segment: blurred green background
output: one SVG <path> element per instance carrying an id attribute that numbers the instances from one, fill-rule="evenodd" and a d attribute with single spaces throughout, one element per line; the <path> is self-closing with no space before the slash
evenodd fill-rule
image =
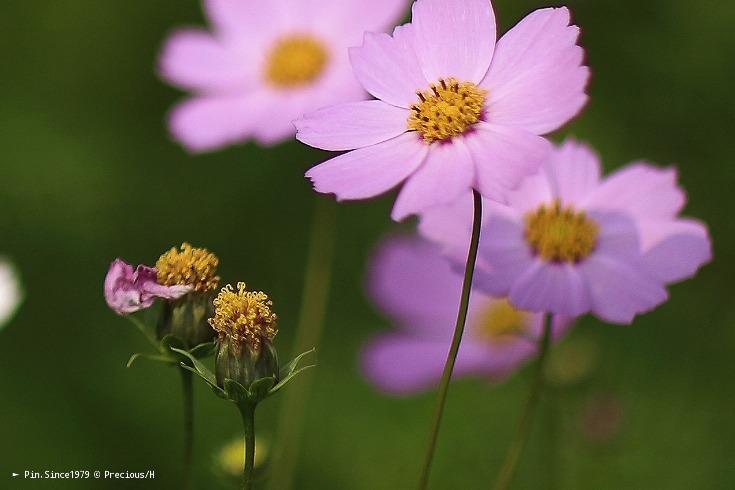
<path id="1" fill-rule="evenodd" d="M 321 154 L 291 142 L 269 150 L 250 144 L 207 155 L 191 157 L 167 136 L 163 116 L 181 94 L 159 81 L 153 69 L 161 42 L 172 27 L 204 22 L 195 0 L 141 1 L 120 0 L 12 1 L 3 2 L 1 99 L 0 252 L 13 258 L 22 272 L 27 298 L 16 319 L 0 334 L 0 488 L 51 488 L 58 489 L 177 488 L 180 450 L 180 392 L 177 372 L 144 361 L 126 370 L 127 356 L 148 346 L 135 330 L 105 307 L 101 284 L 109 262 L 119 255 L 134 263 L 153 263 L 162 251 L 185 240 L 217 252 L 224 282 L 243 280 L 272 294 L 281 318 L 280 350 L 288 358 L 300 297 L 309 223 L 316 197 L 302 174 Z M 686 213 L 708 221 L 715 241 L 715 261 L 689 282 L 671 287 L 671 300 L 653 313 L 639 317 L 632 327 L 610 326 L 585 317 L 567 341 L 568 347 L 595 346 L 591 371 L 579 382 L 555 387 L 543 401 L 514 489 L 735 489 L 735 391 L 733 279 L 735 240 L 732 217 L 735 50 L 735 3 L 723 0 L 570 0 L 593 71 L 592 100 L 583 115 L 565 130 L 597 146 L 609 170 L 638 157 L 677 165 L 690 198 Z M 364 340 L 388 324 L 364 297 L 361 284 L 366 257 L 379 237 L 398 227 L 388 219 L 392 195 L 377 200 L 339 205 L 334 285 L 318 368 L 307 375 L 313 377 L 296 487 L 300 489 L 401 489 L 415 486 L 434 402 L 433 392 L 399 399 L 385 397 L 366 384 L 358 372 L 356 353 Z M 498 387 L 481 380 L 458 380 L 452 387 L 433 472 L 432 489 L 488 488 L 496 476 L 525 397 L 529 372 L 523 370 Z M 196 488 L 227 488 L 210 471 L 217 449 L 242 431 L 236 409 L 214 397 L 202 383 L 196 385 Z M 154 481 L 20 481 L 9 474 L 26 470 L 156 470 Z M 530 0 L 495 0 L 498 18 L 503 31 L 543 3 Z M 267 400 L 258 413 L 261 434 L 272 441 L 280 399 Z M 620 421 L 607 420 L 616 410 L 588 411 L 599 400 L 615 400 Z M 577 358 L 557 355 L 557 361 L 577 366 Z"/>

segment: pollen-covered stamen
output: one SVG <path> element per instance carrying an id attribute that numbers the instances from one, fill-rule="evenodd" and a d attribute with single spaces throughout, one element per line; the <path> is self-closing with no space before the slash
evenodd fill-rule
<path id="1" fill-rule="evenodd" d="M 209 319 L 209 323 L 221 338 L 225 336 L 240 344 L 246 343 L 255 349 L 259 348 L 262 340 L 271 340 L 277 333 L 277 315 L 271 311 L 272 302 L 264 292 L 258 291 L 247 291 L 245 283 L 239 282 L 235 291 L 231 285 L 225 286 L 214 300 L 215 313 L 214 317 Z"/>
<path id="2" fill-rule="evenodd" d="M 265 77 L 267 83 L 278 88 L 292 88 L 307 84 L 313 81 L 322 74 L 327 64 L 329 57 L 327 50 L 322 42 L 309 35 L 297 34 L 282 38 L 276 42 L 266 59 Z"/>
<path id="3" fill-rule="evenodd" d="M 181 285 L 191 286 L 196 291 L 200 292 L 213 290 L 218 286 L 219 278 L 216 274 L 219 259 L 206 248 L 194 248 L 188 243 L 182 243 L 180 250 L 173 247 L 161 256 L 156 263 L 157 275 L 157 283 L 168 286 Z"/>
<path id="4" fill-rule="evenodd" d="M 546 260 L 556 262 L 578 262 L 589 256 L 596 246 L 599 229 L 598 225 L 583 212 L 574 210 L 571 206 L 562 207 L 558 200 L 550 206 L 543 205 L 526 216 L 525 239 L 537 255 Z"/>
<path id="5" fill-rule="evenodd" d="M 439 79 L 438 84 L 432 84 L 429 90 L 416 93 L 420 101 L 410 107 L 412 111 L 408 119 L 408 129 L 420 132 L 426 143 L 445 140 L 463 133 L 471 126 L 480 120 L 487 92 L 471 82 L 460 82 L 453 78 Z"/>
<path id="6" fill-rule="evenodd" d="M 473 325 L 475 336 L 480 339 L 488 341 L 495 344 L 507 342 L 526 332 L 529 318 L 529 313 L 515 308 L 505 299 L 492 303 L 479 315 Z"/>

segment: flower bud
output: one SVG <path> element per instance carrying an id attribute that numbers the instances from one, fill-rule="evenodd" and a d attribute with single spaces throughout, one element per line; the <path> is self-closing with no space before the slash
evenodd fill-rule
<path id="1" fill-rule="evenodd" d="M 255 348 L 247 343 L 241 343 L 228 336 L 218 340 L 215 361 L 215 374 L 218 386 L 223 387 L 225 379 L 230 379 L 237 382 L 247 388 L 256 380 L 268 377 L 274 378 L 278 383 L 279 373 L 279 368 L 276 350 L 269 339 L 261 341 L 259 347 Z"/>
<path id="2" fill-rule="evenodd" d="M 189 350 L 200 344 L 212 341 L 215 337 L 215 333 L 207 322 L 208 318 L 213 314 L 212 293 L 191 293 L 177 300 L 166 302 L 163 306 L 157 328 L 157 334 L 159 339 L 171 334 L 183 341 L 185 349 Z"/>

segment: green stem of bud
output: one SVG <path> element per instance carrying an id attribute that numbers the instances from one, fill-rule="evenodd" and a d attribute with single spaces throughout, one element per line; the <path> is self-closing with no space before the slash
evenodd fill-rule
<path id="1" fill-rule="evenodd" d="M 181 374 L 183 399 L 184 433 L 184 443 L 182 485 L 183 490 L 188 490 L 191 486 L 191 473 L 193 453 L 193 392 L 192 373 L 184 368 L 178 368 Z"/>
<path id="2" fill-rule="evenodd" d="M 245 457 L 243 473 L 244 475 L 243 490 L 252 490 L 254 480 L 253 476 L 255 451 L 255 413 L 256 405 L 247 402 L 238 404 L 242 418 L 245 436 Z"/>

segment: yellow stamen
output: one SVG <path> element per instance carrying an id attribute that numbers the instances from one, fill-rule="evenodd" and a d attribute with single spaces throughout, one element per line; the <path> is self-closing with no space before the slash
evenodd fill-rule
<path id="1" fill-rule="evenodd" d="M 219 260 L 216 256 L 204 248 L 196 248 L 187 243 L 182 243 L 180 251 L 173 247 L 161 256 L 156 263 L 158 283 L 166 286 L 181 285 L 192 286 L 195 291 L 203 292 L 215 289 L 219 282 L 219 277 L 215 275 Z"/>
<path id="2" fill-rule="evenodd" d="M 599 229 L 598 225 L 582 211 L 576 211 L 570 206 L 562 208 L 558 200 L 550 206 L 542 205 L 535 211 L 529 213 L 526 217 L 525 239 L 537 255 L 546 260 L 557 262 L 578 262 L 590 255 L 596 246 Z"/>
<path id="3" fill-rule="evenodd" d="M 272 302 L 264 292 L 258 291 L 246 291 L 246 283 L 240 282 L 237 286 L 236 292 L 231 285 L 224 286 L 214 300 L 215 316 L 208 321 L 214 330 L 218 332 L 220 336 L 227 336 L 239 343 L 246 343 L 256 349 L 260 347 L 261 339 L 271 340 L 277 333 L 277 315 L 271 311 Z"/>
<path id="4" fill-rule="evenodd" d="M 471 82 L 458 82 L 455 78 L 439 79 L 439 84 L 429 86 L 430 90 L 423 92 L 417 92 L 419 102 L 411 106 L 412 112 L 408 120 L 408 129 L 420 132 L 426 143 L 445 140 L 463 133 L 471 126 L 480 120 L 487 92 Z"/>
<path id="5" fill-rule="evenodd" d="M 292 88 L 308 84 L 320 76 L 323 72 L 329 59 L 329 55 L 323 43 L 309 35 L 299 34 L 285 37 L 277 41 L 267 57 L 265 77 L 267 82 L 278 88 Z"/>
<path id="6" fill-rule="evenodd" d="M 505 299 L 491 303 L 482 313 L 474 325 L 475 334 L 480 338 L 496 344 L 507 342 L 524 333 L 527 329 L 530 314 L 524 311 L 515 308 Z"/>

